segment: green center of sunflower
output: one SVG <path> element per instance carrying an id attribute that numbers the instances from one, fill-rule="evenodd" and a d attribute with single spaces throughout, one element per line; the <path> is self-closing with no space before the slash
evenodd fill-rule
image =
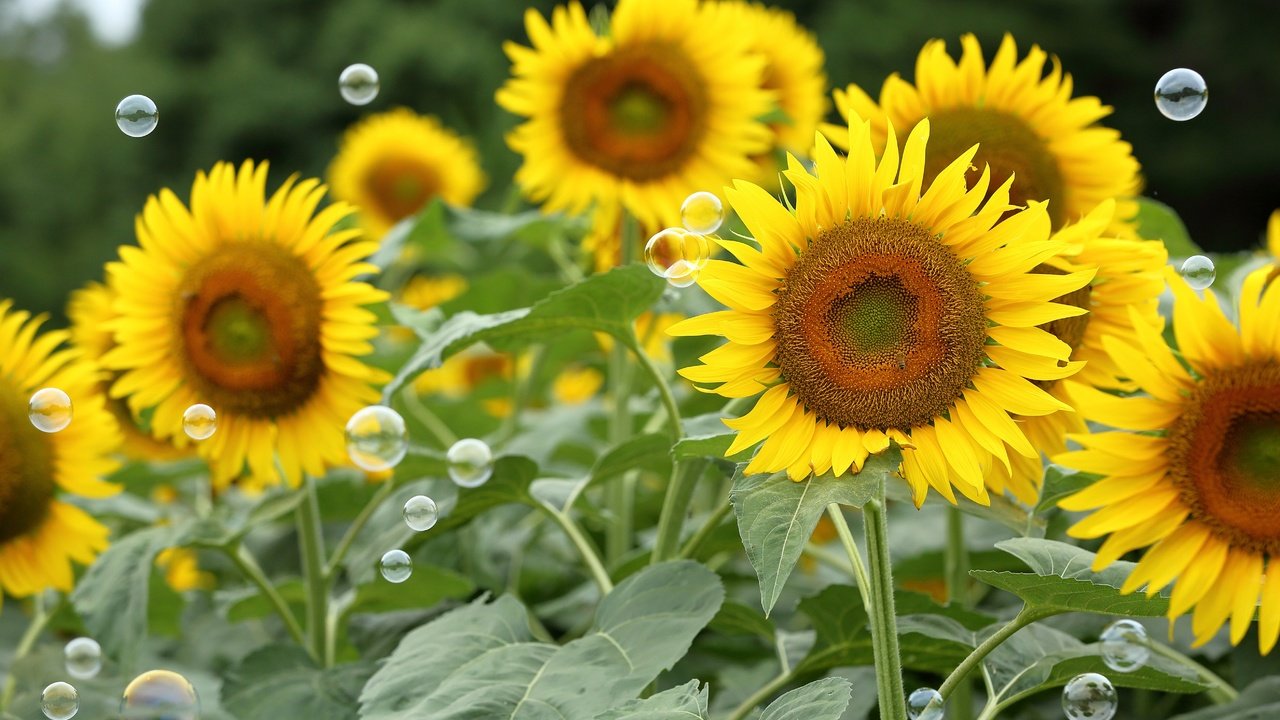
<path id="1" fill-rule="evenodd" d="M 418 162 L 404 158 L 388 158 L 375 165 L 368 174 L 366 181 L 371 203 L 376 211 L 386 217 L 398 220 L 414 215 L 426 205 L 439 193 L 440 182 L 435 172 L 430 168 Z"/>
<path id="2" fill-rule="evenodd" d="M 958 399 L 983 360 L 987 323 L 982 293 L 959 259 L 928 230 L 906 220 L 862 218 L 822 231 L 789 272 L 773 311 L 778 343 L 775 361 L 795 396 L 822 420 L 844 427 L 909 430 L 943 414 Z"/>
<path id="3" fill-rule="evenodd" d="M 1017 206 L 1025 206 L 1028 200 L 1049 201 L 1048 209 L 1054 229 L 1060 228 L 1066 219 L 1063 177 L 1057 161 L 1046 142 L 1032 130 L 1025 120 L 1003 112 L 986 108 L 961 107 L 936 111 L 930 114 L 929 152 L 926 158 L 924 176 L 926 185 L 954 159 L 977 143 L 979 149 L 972 163 L 975 169 L 969 171 L 968 179 L 970 183 L 976 180 L 985 166 L 990 166 L 992 191 L 1014 174 L 1015 179 L 1010 191 L 1010 203 Z"/>
<path id="4" fill-rule="evenodd" d="M 621 178 L 642 181 L 656 179 L 680 170 L 694 154 L 707 129 L 707 96 L 705 82 L 683 50 L 669 44 L 655 43 L 620 48 L 582 64 L 567 78 L 559 116 L 561 133 L 568 148 L 580 160 Z"/>
<path id="5" fill-rule="evenodd" d="M 1092 313 L 1059 319 L 1040 326 L 1044 330 L 1055 336 L 1070 347 L 1073 354 L 1082 346 Z M 1092 283 L 1054 299 L 1053 302 L 1085 309 L 1091 309 Z M 1068 272 L 1048 264 L 1040 264 L 1032 272 L 1039 274 L 1062 275 Z M 1034 380 L 1035 384 L 1046 389 L 1054 385 L 1058 381 L 1052 380 Z"/>
<path id="6" fill-rule="evenodd" d="M 7 382 L 7 378 L 0 377 L 0 545 L 36 530 L 45 519 L 54 495 L 54 472 L 51 439 L 32 425 L 27 415 L 28 398 L 22 396 Z"/>
<path id="7" fill-rule="evenodd" d="M 322 301 L 317 283 L 306 263 L 282 247 L 265 241 L 221 246 L 217 253 L 191 265 L 183 279 L 175 309 L 179 323 L 188 379 L 203 403 L 253 417 L 276 417 L 297 410 L 315 391 L 324 368 L 321 356 L 320 333 Z"/>
<path id="8" fill-rule="evenodd" d="M 1186 403 L 1183 414 L 1169 430 L 1170 452 L 1169 475 L 1195 518 L 1207 525 L 1220 537 L 1234 545 L 1274 555 L 1280 553 L 1280 364 L 1262 363 L 1215 371 L 1199 383 Z"/>

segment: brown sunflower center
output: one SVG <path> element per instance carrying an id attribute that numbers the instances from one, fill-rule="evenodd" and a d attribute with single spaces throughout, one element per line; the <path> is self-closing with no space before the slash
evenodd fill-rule
<path id="1" fill-rule="evenodd" d="M 1091 313 L 1082 315 L 1058 319 L 1040 326 L 1044 330 L 1055 336 L 1070 347 L 1073 355 L 1083 343 Z M 1092 284 L 1087 285 L 1054 299 L 1053 302 L 1089 310 L 1091 306 Z M 1064 275 L 1066 271 L 1048 264 L 1040 264 L 1032 271 L 1039 274 Z M 1052 387 L 1058 381 L 1052 380 L 1035 380 L 1034 383 L 1043 388 Z"/>
<path id="2" fill-rule="evenodd" d="M 560 108 L 560 122 L 566 144 L 577 158 L 619 177 L 640 181 L 663 177 L 681 168 L 693 154 L 706 130 L 707 99 L 704 84 L 683 52 L 675 46 L 657 43 L 617 49 L 608 55 L 587 61 L 569 76 Z"/>
<path id="3" fill-rule="evenodd" d="M 227 411 L 258 417 L 275 417 L 293 412 L 314 393 L 323 371 L 320 336 L 322 302 L 319 287 L 304 261 L 278 245 L 262 242 L 223 245 L 217 253 L 191 266 L 184 277 L 175 307 L 189 379 L 201 401 Z"/>
<path id="4" fill-rule="evenodd" d="M 51 439 L 33 426 L 27 416 L 28 398 L 22 396 L 0 376 L 0 545 L 31 532 L 40 526 L 47 514 L 54 495 L 54 472 Z"/>
<path id="5" fill-rule="evenodd" d="M 1038 136 L 1023 119 L 992 109 L 962 107 L 937 111 L 930 114 L 929 151 L 925 166 L 924 176 L 926 185 L 954 159 L 974 145 L 980 145 L 972 164 L 976 169 L 970 170 L 968 180 L 972 183 L 980 174 L 983 167 L 990 165 L 992 191 L 1004 183 L 1011 174 L 1016 176 L 1010 191 L 1010 204 L 1024 207 L 1028 200 L 1049 200 L 1048 211 L 1055 229 L 1061 227 L 1066 219 L 1063 190 L 1064 183 L 1059 165 L 1044 139 Z"/>
<path id="6" fill-rule="evenodd" d="M 959 260 L 926 229 L 902 219 L 858 219 L 823 231 L 790 270 L 773 311 L 778 337 L 777 363 L 786 382 L 805 407 L 830 423 L 861 428 L 909 430 L 946 411 L 962 392 L 983 359 L 987 323 L 982 292 Z"/>
<path id="7" fill-rule="evenodd" d="M 1234 545 L 1272 554 L 1280 554 L 1280 364 L 1265 363 L 1218 371 L 1204 379 L 1193 392 L 1183 414 L 1170 430 L 1170 475 L 1194 517 L 1210 526 L 1217 535 Z"/>
<path id="8" fill-rule="evenodd" d="M 377 163 L 366 176 L 366 185 L 376 210 L 385 216 L 399 220 L 417 213 L 440 192 L 440 180 L 436 172 L 423 164 L 403 158 L 389 158 Z"/>

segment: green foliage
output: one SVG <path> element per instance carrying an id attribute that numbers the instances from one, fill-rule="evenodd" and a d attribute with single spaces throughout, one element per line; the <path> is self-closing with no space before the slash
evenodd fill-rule
<path id="1" fill-rule="evenodd" d="M 692 717 L 701 720 L 708 720 L 708 687 L 704 685 L 700 689 L 698 681 L 694 680 L 682 686 L 673 688 L 644 699 L 628 701 L 619 707 L 596 716 L 595 720 L 687 720 Z"/>
<path id="2" fill-rule="evenodd" d="M 356 715 L 360 690 L 372 674 L 375 667 L 367 663 L 346 664 L 326 669 L 317 667 L 307 653 L 296 646 L 272 645 L 259 649 L 245 658 L 229 672 L 222 690 L 223 702 L 226 708 L 241 720 L 277 720 L 281 718 L 306 718 L 314 720 L 348 720 Z"/>
<path id="3" fill-rule="evenodd" d="M 1177 258 L 1200 254 L 1204 251 L 1191 238 L 1186 227 L 1174 209 L 1165 204 L 1151 198 L 1143 197 L 1138 199 L 1139 211 L 1136 221 L 1139 235 L 1144 238 L 1163 241 L 1170 257 Z"/>
<path id="4" fill-rule="evenodd" d="M 839 720 L 849 702 L 851 686 L 847 680 L 837 677 L 822 679 L 786 693 L 765 708 L 760 720 Z"/>

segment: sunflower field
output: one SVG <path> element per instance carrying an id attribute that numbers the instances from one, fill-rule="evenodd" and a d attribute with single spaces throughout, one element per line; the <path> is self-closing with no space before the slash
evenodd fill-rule
<path id="1" fill-rule="evenodd" d="M 1248 7 L 1204 15 L 1199 3 L 783 2 L 696 0 L 354 2 L 151 0 L 132 41 L 104 46 L 68 7 L 39 22 L 14 21 L 0 0 L 0 105 L 14 121 L 0 137 L 0 307 L 0 719 L 305 720 L 991 720 L 1232 719 L 1280 717 L 1280 215 L 1275 198 L 1277 73 L 1247 81 L 1215 53 L 1274 41 L 1275 27 Z"/>

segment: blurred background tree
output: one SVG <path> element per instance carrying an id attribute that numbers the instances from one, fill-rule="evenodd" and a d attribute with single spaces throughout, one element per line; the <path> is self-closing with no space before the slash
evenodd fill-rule
<path id="1" fill-rule="evenodd" d="M 474 138 L 492 183 L 480 206 L 498 207 L 508 196 L 517 159 L 501 140 L 514 121 L 495 106 L 492 95 L 508 74 L 502 40 L 525 40 L 522 9 L 529 3 L 547 12 L 555 3 L 544 0 L 149 0 L 131 41 L 104 46 L 77 11 L 64 7 L 35 23 L 15 21 L 18 0 L 0 1 L 0 297 L 13 297 L 21 307 L 60 314 L 68 292 L 101 274 L 119 244 L 133 242 L 133 219 L 148 195 L 167 185 L 186 198 L 194 172 L 222 159 L 262 158 L 273 162 L 272 186 L 292 172 L 322 176 L 344 128 L 365 114 L 401 105 L 440 116 L 447 125 Z M 1107 122 L 1122 131 L 1144 166 L 1148 193 L 1179 210 L 1199 244 L 1214 251 L 1256 247 L 1270 211 L 1280 205 L 1275 183 L 1280 162 L 1280 66 L 1273 57 L 1279 21 L 1269 2 L 1208 3 L 1197 0 L 776 0 L 818 33 L 832 84 L 860 83 L 875 96 L 885 75 L 896 70 L 911 78 L 918 48 L 930 37 L 944 37 L 954 51 L 961 33 L 975 31 L 990 54 L 1005 31 L 1014 33 L 1023 51 L 1033 42 L 1058 55 L 1075 78 L 1077 93 L 1096 94 L 1117 110 Z M 1154 108 L 1151 89 L 1162 72 L 1180 65 L 1197 69 L 1209 83 L 1212 98 L 1203 116 L 1184 124 L 1165 120 Z M 154 98 L 162 116 L 157 131 L 142 140 L 117 131 L 111 115 L 119 99 L 135 92 Z M 373 104 L 359 109 L 341 101 L 335 83 L 343 67 L 360 60 L 376 67 L 383 87 Z"/>

